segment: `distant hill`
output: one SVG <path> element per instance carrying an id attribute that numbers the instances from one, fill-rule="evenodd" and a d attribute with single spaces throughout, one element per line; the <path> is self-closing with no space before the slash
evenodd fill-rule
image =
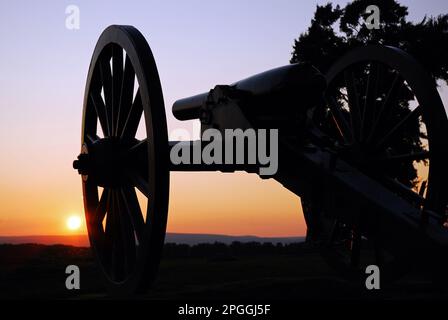
<path id="1" fill-rule="evenodd" d="M 89 241 L 87 235 L 60 235 L 62 236 L 54 235 L 49 236 L 41 235 L 35 236 L 0 236 L 0 244 L 20 244 L 31 243 L 49 245 L 57 244 L 70 245 L 80 247 L 85 247 L 89 246 Z"/>
<path id="2" fill-rule="evenodd" d="M 264 242 L 280 243 L 287 244 L 285 243 L 302 242 L 305 237 L 260 237 L 247 235 L 239 236 L 220 235 L 212 234 L 199 234 L 177 233 L 167 233 L 165 243 L 179 243 L 192 245 L 200 243 L 206 243 L 221 242 L 227 244 L 234 242 L 232 241 L 249 242 L 254 241 L 263 243 Z M 33 243 L 50 245 L 53 244 L 61 244 L 81 247 L 85 247 L 89 246 L 88 235 L 66 235 L 56 236 L 0 236 L 0 244 L 8 243 L 13 244 Z"/>
<path id="3" fill-rule="evenodd" d="M 200 243 L 206 243 L 221 242 L 226 244 L 230 244 L 234 241 L 246 242 L 250 242 L 254 241 L 264 243 L 262 242 L 282 243 L 286 244 L 287 243 L 300 242 L 304 241 L 304 237 L 260 237 L 248 235 L 238 236 L 221 235 L 213 234 L 195 234 L 173 233 L 167 233 L 165 243 L 183 243 L 192 245 Z"/>

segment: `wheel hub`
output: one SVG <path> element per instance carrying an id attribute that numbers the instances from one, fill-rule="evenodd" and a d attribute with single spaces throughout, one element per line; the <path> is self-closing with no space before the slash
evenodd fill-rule
<path id="1" fill-rule="evenodd" d="M 124 185 L 129 183 L 125 173 L 127 168 L 129 168 L 128 151 L 131 146 L 136 143 L 133 141 L 125 141 L 125 140 L 113 137 L 100 139 L 91 145 L 90 146 L 84 145 L 81 153 L 73 163 L 73 168 L 77 170 L 79 174 L 83 176 L 83 180 L 92 179 L 101 187 L 114 187 Z"/>

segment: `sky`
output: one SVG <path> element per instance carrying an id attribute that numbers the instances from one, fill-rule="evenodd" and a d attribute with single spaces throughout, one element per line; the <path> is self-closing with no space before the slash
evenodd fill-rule
<path id="1" fill-rule="evenodd" d="M 72 215 L 83 215 L 81 179 L 71 166 L 80 149 L 81 118 L 84 89 L 90 59 L 96 42 L 103 29 L 112 24 L 127 24 L 137 27 L 146 38 L 154 54 L 162 84 L 168 121 L 169 133 L 178 128 L 192 129 L 192 122 L 180 123 L 171 115 L 171 105 L 177 99 L 206 91 L 218 84 L 227 84 L 268 69 L 289 63 L 294 39 L 307 29 L 317 3 L 324 4 L 328 1 L 257 1 L 253 0 L 209 1 L 10 1 L 0 0 L 0 235 L 37 235 L 68 234 L 66 219 Z M 238 235 L 248 234 L 264 236 L 303 236 L 306 230 L 298 197 L 273 180 L 262 180 L 255 175 L 240 173 L 172 173 L 171 185 L 168 232 L 211 233 Z M 421 20 L 425 14 L 434 15 L 448 12 L 448 2 L 444 0 L 420 1 L 400 1 L 409 7 L 410 20 Z M 80 30 L 70 30 L 65 27 L 67 5 L 77 5 L 80 11 Z M 438 88 L 446 105 L 448 88 Z M 343 5 L 348 1 L 332 1 Z"/>

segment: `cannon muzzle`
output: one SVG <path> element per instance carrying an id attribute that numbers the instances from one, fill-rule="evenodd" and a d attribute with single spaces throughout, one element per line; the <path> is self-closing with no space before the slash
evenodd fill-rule
<path id="1" fill-rule="evenodd" d="M 200 117 L 200 111 L 203 104 L 206 100 L 209 93 L 207 92 L 192 96 L 175 101 L 172 108 L 173 114 L 178 120 L 187 120 L 196 119 Z"/>

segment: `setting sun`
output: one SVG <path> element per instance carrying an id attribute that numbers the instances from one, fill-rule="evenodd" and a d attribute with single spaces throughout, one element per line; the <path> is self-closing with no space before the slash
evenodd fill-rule
<path id="1" fill-rule="evenodd" d="M 72 230 L 76 230 L 80 229 L 82 222 L 81 218 L 79 216 L 75 215 L 68 217 L 66 224 L 68 229 Z"/>

